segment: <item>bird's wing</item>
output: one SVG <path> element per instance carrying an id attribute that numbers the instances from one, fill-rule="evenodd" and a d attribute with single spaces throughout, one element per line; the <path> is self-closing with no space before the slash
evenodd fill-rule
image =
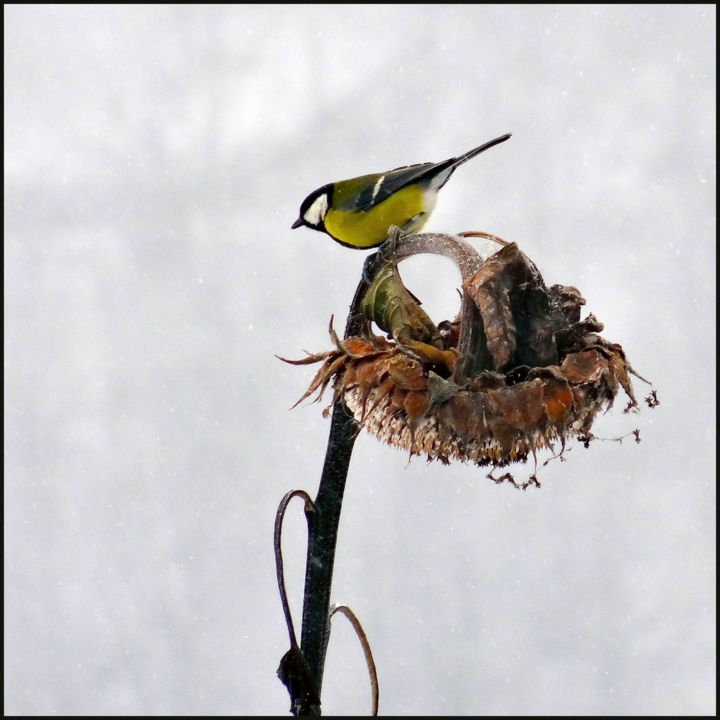
<path id="1" fill-rule="evenodd" d="M 435 189 L 439 190 L 447 181 L 457 167 L 472 158 L 497 144 L 504 142 L 512 136 L 510 132 L 473 149 L 459 156 L 436 163 L 426 163 L 400 167 L 385 173 L 365 176 L 367 188 L 358 195 L 351 195 L 344 203 L 340 197 L 336 199 L 343 210 L 350 210 L 358 212 L 366 212 L 375 205 L 379 204 L 404 187 L 410 184 L 435 179 Z"/>
<path id="2" fill-rule="evenodd" d="M 353 206 L 353 211 L 365 212 L 374 206 L 382 202 L 405 186 L 421 181 L 425 176 L 431 176 L 449 167 L 453 161 L 447 161 L 440 163 L 429 163 L 419 164 L 397 168 L 386 173 L 377 175 L 377 180 L 373 183 L 369 184 L 366 190 L 356 196 Z"/>

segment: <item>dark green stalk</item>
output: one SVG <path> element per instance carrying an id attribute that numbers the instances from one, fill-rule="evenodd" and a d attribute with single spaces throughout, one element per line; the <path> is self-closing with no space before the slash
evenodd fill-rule
<path id="1" fill-rule="evenodd" d="M 316 694 L 320 698 L 326 652 L 330 630 L 330 594 L 339 521 L 346 479 L 352 451 L 359 427 L 339 398 L 334 404 L 328 443 L 323 470 L 313 512 L 309 516 L 309 532 L 301 636 L 301 650 L 314 679 Z M 361 301 L 374 277 L 378 267 L 373 262 L 374 254 L 366 258 L 363 277 L 358 286 L 352 302 L 345 330 L 345 337 L 356 335 L 367 321 L 359 311 Z M 298 708 L 297 715 L 321 715 L 320 707 L 315 705 Z"/>
<path id="2" fill-rule="evenodd" d="M 301 648 L 315 681 L 318 698 L 320 696 L 326 652 L 330 632 L 329 613 L 331 585 L 339 521 L 345 484 L 352 451 L 358 426 L 339 400 L 334 405 L 329 438 L 324 467 L 317 496 L 314 502 L 314 511 L 310 516 L 301 640 Z M 320 715 L 320 708 L 302 708 L 298 714 Z"/>

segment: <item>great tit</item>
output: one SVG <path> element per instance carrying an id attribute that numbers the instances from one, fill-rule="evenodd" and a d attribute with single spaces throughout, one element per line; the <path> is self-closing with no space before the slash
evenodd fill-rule
<path id="1" fill-rule="evenodd" d="M 378 246 L 387 239 L 390 226 L 397 225 L 403 234 L 418 231 L 423 227 L 435 205 L 438 193 L 458 166 L 486 150 L 510 138 L 509 133 L 492 140 L 460 156 L 437 163 L 427 163 L 405 166 L 386 172 L 366 175 L 325 185 L 314 191 L 302 202 L 298 219 L 290 226 L 294 229 L 304 225 L 312 229 L 325 232 L 342 245 L 359 249 L 366 249 Z"/>

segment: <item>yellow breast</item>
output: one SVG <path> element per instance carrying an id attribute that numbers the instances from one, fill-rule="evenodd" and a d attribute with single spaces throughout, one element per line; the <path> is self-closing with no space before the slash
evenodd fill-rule
<path id="1" fill-rule="evenodd" d="M 346 212 L 329 209 L 324 221 L 326 230 L 340 243 L 357 248 L 370 248 L 381 244 L 388 236 L 388 230 L 391 225 L 398 225 L 406 232 L 419 230 L 425 223 L 434 203 L 428 207 L 428 199 L 434 201 L 435 192 L 427 193 L 417 185 L 411 185 L 400 190 L 366 212 Z"/>

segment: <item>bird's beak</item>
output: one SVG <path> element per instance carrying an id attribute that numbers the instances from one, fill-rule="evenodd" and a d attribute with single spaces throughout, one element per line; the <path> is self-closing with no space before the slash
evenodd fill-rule
<path id="1" fill-rule="evenodd" d="M 300 217 L 292 224 L 291 229 L 295 229 L 299 227 L 304 224 L 304 221 L 302 217 Z"/>

